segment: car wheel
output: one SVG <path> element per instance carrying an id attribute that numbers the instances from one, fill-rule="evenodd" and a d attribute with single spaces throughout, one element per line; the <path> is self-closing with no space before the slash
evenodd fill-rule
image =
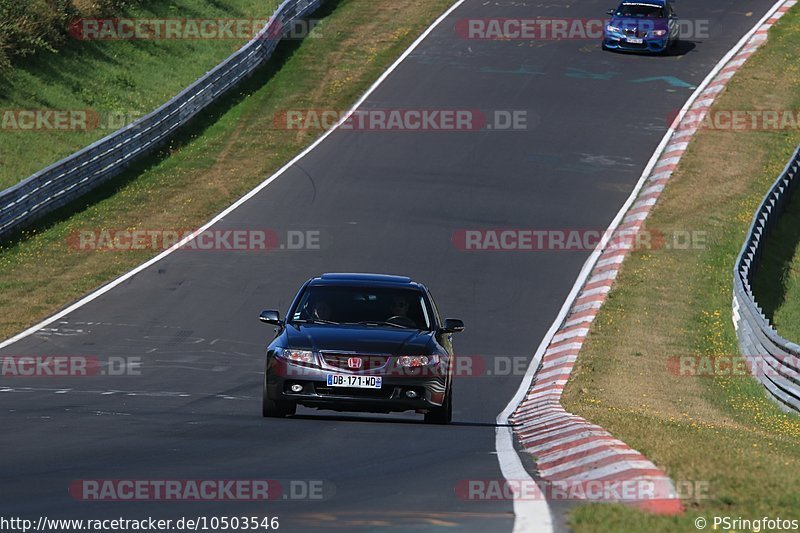
<path id="1" fill-rule="evenodd" d="M 448 387 L 448 389 L 442 407 L 429 410 L 424 416 L 424 422 L 427 424 L 437 424 L 442 425 L 450 423 L 452 419 L 452 385 Z"/>
<path id="2" fill-rule="evenodd" d="M 282 418 L 290 415 L 294 415 L 296 411 L 296 403 L 288 401 L 275 401 L 268 398 L 266 382 L 267 382 L 267 375 L 265 371 L 264 385 L 262 395 L 262 416 L 270 418 Z"/>

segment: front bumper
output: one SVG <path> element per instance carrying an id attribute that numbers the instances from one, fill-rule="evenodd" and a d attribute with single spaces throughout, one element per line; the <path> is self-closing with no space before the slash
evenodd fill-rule
<path id="1" fill-rule="evenodd" d="M 627 37 L 621 34 L 610 32 L 605 32 L 603 44 L 608 49 L 628 51 L 647 52 L 651 52 L 655 53 L 665 51 L 669 45 L 669 37 L 661 37 L 643 38 L 643 43 L 634 43 L 628 42 Z"/>
<path id="2" fill-rule="evenodd" d="M 349 374 L 345 371 L 307 367 L 291 364 L 279 358 L 269 357 L 265 382 L 267 398 L 274 401 L 290 401 L 308 407 L 341 411 L 395 412 L 412 410 L 425 412 L 431 409 L 441 407 L 444 403 L 447 380 L 446 372 L 427 372 L 423 376 L 365 372 L 361 375 L 373 375 L 382 377 L 382 387 L 378 389 L 366 389 L 343 387 L 330 387 L 327 383 L 327 374 Z M 302 390 L 296 393 L 291 390 L 292 385 L 302 385 Z M 415 397 L 409 397 L 408 391 L 414 391 Z"/>

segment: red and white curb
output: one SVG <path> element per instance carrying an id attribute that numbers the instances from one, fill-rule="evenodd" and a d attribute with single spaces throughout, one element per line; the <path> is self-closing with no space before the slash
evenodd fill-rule
<path id="1" fill-rule="evenodd" d="M 536 458 L 539 476 L 544 486 L 562 485 L 571 486 L 602 482 L 640 485 L 649 489 L 645 492 L 635 492 L 632 498 L 621 498 L 604 494 L 600 501 L 624 502 L 659 513 L 674 514 L 682 512 L 682 505 L 671 479 L 650 461 L 602 428 L 567 412 L 560 403 L 562 393 L 593 322 L 613 285 L 628 251 L 628 247 L 608 246 L 608 242 L 623 242 L 640 229 L 672 175 L 697 128 L 702 122 L 717 96 L 749 57 L 766 41 L 768 29 L 795 4 L 796 0 L 778 3 L 718 65 L 684 108 L 645 174 L 646 178 L 640 183 L 631 203 L 621 212 L 611 238 L 601 244 L 599 255 L 593 256 L 595 262 L 573 295 L 561 322 L 543 347 L 538 369 L 527 392 L 510 417 L 518 443 L 525 451 Z M 590 491 L 576 490 L 573 494 L 590 494 Z"/>

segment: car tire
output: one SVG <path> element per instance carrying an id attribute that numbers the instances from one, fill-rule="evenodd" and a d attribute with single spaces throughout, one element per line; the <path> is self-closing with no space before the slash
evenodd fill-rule
<path id="1" fill-rule="evenodd" d="M 661 55 L 666 56 L 670 56 L 674 54 L 677 48 L 677 40 L 670 39 L 667 44 L 664 48 L 660 53 Z"/>
<path id="2" fill-rule="evenodd" d="M 296 403 L 288 401 L 275 401 L 268 398 L 266 382 L 267 384 L 267 375 L 265 371 L 264 385 L 262 395 L 262 416 L 266 418 L 282 418 L 290 415 L 294 415 L 296 411 Z"/>
<path id="3" fill-rule="evenodd" d="M 445 425 L 450 423 L 452 419 L 452 384 L 448 388 L 442 407 L 429 410 L 424 416 L 424 422 L 427 424 Z"/>

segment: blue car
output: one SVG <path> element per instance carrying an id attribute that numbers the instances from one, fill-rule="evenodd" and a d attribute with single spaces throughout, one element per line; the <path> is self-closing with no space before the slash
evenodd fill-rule
<path id="1" fill-rule="evenodd" d="M 604 27 L 604 34 L 602 46 L 604 50 L 615 50 L 660 53 L 667 53 L 679 40 L 679 23 L 671 0 L 648 0 L 638 1 L 623 0 L 616 9 L 607 11 L 611 17 Z"/>

